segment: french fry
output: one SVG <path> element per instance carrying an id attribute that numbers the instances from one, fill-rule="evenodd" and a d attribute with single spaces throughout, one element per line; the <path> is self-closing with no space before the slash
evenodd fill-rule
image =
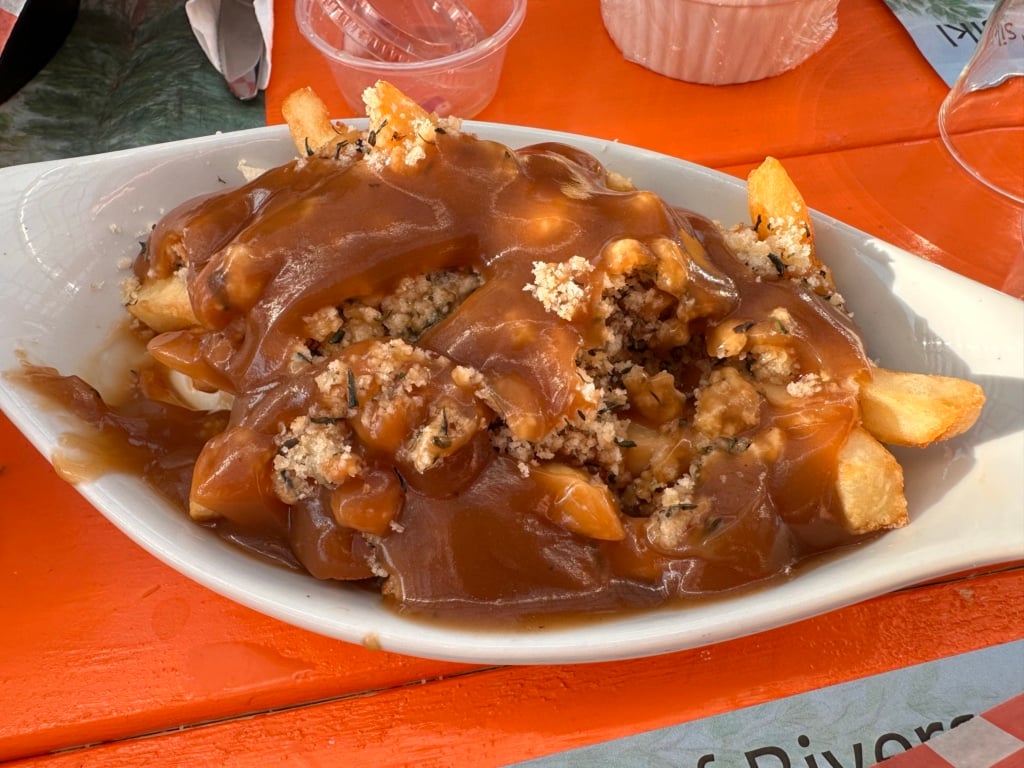
<path id="1" fill-rule="evenodd" d="M 852 533 L 865 533 L 882 529 L 902 527 L 908 523 L 906 499 L 903 492 L 903 471 L 896 458 L 863 427 L 853 429 L 839 454 L 836 489 L 843 517 L 842 524 Z"/>
<path id="2" fill-rule="evenodd" d="M 425 123 L 435 125 L 438 119 L 387 81 L 378 81 L 374 86 L 368 89 L 363 96 L 370 122 L 371 128 L 379 130 L 386 125 L 394 133 L 405 135 L 413 133 Z M 388 134 L 381 134 L 380 139 L 386 142 Z"/>
<path id="3" fill-rule="evenodd" d="M 760 239 L 766 239 L 771 233 L 771 219 L 791 217 L 796 221 L 804 224 L 804 242 L 813 245 L 813 230 L 808 209 L 802 196 L 780 161 L 773 157 L 768 157 L 748 175 L 748 205 L 752 222 L 758 233 Z"/>
<path id="4" fill-rule="evenodd" d="M 858 398 L 861 414 L 861 425 L 854 428 L 838 457 L 836 488 L 844 516 L 843 523 L 851 532 L 860 533 L 906 525 L 907 517 L 901 466 L 882 444 L 922 447 L 963 433 L 975 423 L 985 402 L 984 391 L 974 383 L 956 378 L 872 368 L 870 378 L 860 383 Z M 752 224 L 760 240 L 779 239 L 781 229 L 789 227 L 786 237 L 796 239 L 810 249 L 810 263 L 802 267 L 805 274 L 815 273 L 824 280 L 814 288 L 821 294 L 835 291 L 830 271 L 818 258 L 814 248 L 814 233 L 806 203 L 781 163 L 776 158 L 769 157 L 748 176 L 748 203 Z M 798 267 L 790 276 L 802 276 Z"/>
<path id="5" fill-rule="evenodd" d="M 370 126 L 367 132 L 361 133 L 354 129 L 331 121 L 327 106 L 310 87 L 293 91 L 282 103 L 282 112 L 294 143 L 301 156 L 315 155 L 325 148 L 338 148 L 361 139 L 367 151 L 381 155 L 389 167 L 398 171 L 414 166 L 423 155 L 425 146 L 433 142 L 438 128 L 439 118 L 435 113 L 429 113 L 393 85 L 385 81 L 379 81 L 364 92 L 363 97 Z"/>
<path id="6" fill-rule="evenodd" d="M 430 113 L 388 81 L 378 81 L 374 86 L 367 88 L 363 95 L 367 115 L 369 119 L 371 143 L 375 152 L 383 153 L 390 168 L 397 171 L 414 166 L 423 155 L 426 145 L 434 142 L 439 120 L 437 113 Z"/>
<path id="7" fill-rule="evenodd" d="M 556 462 L 550 462 L 532 469 L 531 473 L 537 482 L 551 494 L 551 505 L 545 512 L 551 521 L 564 528 L 580 535 L 599 540 L 618 541 L 625 538 L 625 531 L 618 510 L 618 506 L 607 487 L 594 484 L 589 476 L 581 470 Z"/>
<path id="8" fill-rule="evenodd" d="M 150 328 L 160 333 L 188 328 L 197 324 L 197 320 L 193 312 L 184 280 L 176 274 L 169 277 L 148 281 L 140 285 L 130 292 L 126 305 L 129 312 Z"/>
<path id="9" fill-rule="evenodd" d="M 311 88 L 307 87 L 295 91 L 288 95 L 282 104 L 282 114 L 288 126 L 293 141 L 299 153 L 304 156 L 316 154 L 323 147 L 354 138 L 355 132 L 345 127 L 339 128 L 331 121 L 327 106 Z"/>
<path id="10" fill-rule="evenodd" d="M 985 402 L 985 396 L 981 387 L 971 381 L 943 376 L 893 371 L 874 367 L 871 379 L 861 385 L 859 395 L 863 423 L 866 429 L 880 441 L 896 445 L 921 447 L 962 434 L 975 423 Z"/>
<path id="11" fill-rule="evenodd" d="M 780 230 L 787 228 L 792 231 L 787 235 L 794 240 L 796 245 L 806 245 L 809 251 L 806 262 L 798 265 L 788 264 L 788 268 L 794 269 L 795 275 L 804 277 L 814 275 L 818 284 L 815 289 L 820 293 L 835 293 L 835 287 L 830 271 L 816 255 L 813 227 L 809 210 L 801 194 L 780 161 L 773 157 L 768 157 L 748 175 L 748 206 L 751 220 L 760 240 L 767 240 L 770 236 L 779 234 Z"/>

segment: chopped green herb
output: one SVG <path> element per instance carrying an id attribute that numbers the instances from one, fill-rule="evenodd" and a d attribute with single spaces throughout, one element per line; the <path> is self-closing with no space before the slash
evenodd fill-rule
<path id="1" fill-rule="evenodd" d="M 724 444 L 723 446 L 726 451 L 731 454 L 740 454 L 746 451 L 751 446 L 751 439 L 744 437 L 730 437 L 723 440 Z"/>
<path id="2" fill-rule="evenodd" d="M 351 408 L 357 408 L 359 405 L 355 374 L 350 367 L 347 371 L 348 405 Z"/>
<path id="3" fill-rule="evenodd" d="M 442 408 L 440 430 L 439 434 L 434 436 L 433 443 L 437 448 L 446 449 L 451 447 L 452 442 L 449 436 L 449 425 L 446 412 L 446 409 Z"/>
<path id="4" fill-rule="evenodd" d="M 282 481 L 287 488 L 292 489 L 295 487 L 290 476 L 286 470 L 282 470 L 278 473 Z"/>
<path id="5" fill-rule="evenodd" d="M 666 517 L 672 517 L 676 512 L 692 510 L 697 508 L 697 505 L 692 503 L 679 503 L 667 507 L 664 509 L 662 514 Z"/>
<path id="6" fill-rule="evenodd" d="M 375 146 L 378 133 L 387 125 L 387 120 L 385 119 L 378 128 L 369 131 L 367 137 L 367 142 L 371 147 Z"/>

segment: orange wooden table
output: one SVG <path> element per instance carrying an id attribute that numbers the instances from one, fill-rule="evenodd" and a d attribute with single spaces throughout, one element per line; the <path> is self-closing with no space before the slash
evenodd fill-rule
<path id="1" fill-rule="evenodd" d="M 5 418 L 0 418 L 0 760 L 10 765 L 279 765 L 499 765 L 690 720 L 1023 637 L 1024 565 L 1011 563 L 916 586 L 801 623 L 718 645 L 648 659 L 577 666 L 484 668 L 397 656 L 323 638 L 259 615 L 189 582 L 135 546 L 61 481 Z M 602 28 L 597 0 L 530 0 L 526 22 L 511 45 L 497 98 L 478 118 L 582 133 L 638 145 L 742 175 L 767 153 L 782 158 L 812 207 L 1016 297 L 1024 296 L 1022 210 L 969 178 L 946 156 L 937 138 L 936 113 L 946 89 L 881 0 L 841 0 L 839 33 L 820 53 L 791 73 L 763 82 L 717 88 L 675 82 L 624 61 Z M 267 120 L 280 123 L 280 100 L 295 87 L 313 84 L 342 118 L 350 114 L 315 53 L 298 35 L 288 2 L 277 3 L 273 79 L 267 94 Z"/>

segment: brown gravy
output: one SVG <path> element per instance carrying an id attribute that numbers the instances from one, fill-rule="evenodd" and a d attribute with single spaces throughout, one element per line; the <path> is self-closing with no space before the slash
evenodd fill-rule
<path id="1" fill-rule="evenodd" d="M 717 326 L 743 327 L 769 345 L 784 344 L 796 370 L 832 381 L 851 380 L 867 369 L 864 353 L 850 320 L 798 282 L 756 279 L 730 252 L 714 224 L 695 213 L 674 209 L 649 192 L 611 189 L 599 161 L 566 145 L 540 145 L 516 151 L 466 135 L 442 135 L 417 171 L 404 174 L 349 158 L 310 157 L 276 168 L 238 189 L 190 201 L 163 218 L 134 267 L 139 278 L 168 277 L 183 266 L 198 326 L 157 334 L 148 347 L 159 365 L 134 373 L 141 384 L 123 404 L 108 406 L 83 380 L 40 368 L 27 371 L 31 382 L 103 432 L 120 436 L 111 468 L 129 467 L 184 509 L 197 500 L 217 515 L 209 524 L 228 538 L 326 579 L 384 582 L 386 598 L 402 610 L 437 616 L 493 617 L 616 611 L 721 593 L 776 577 L 811 555 L 858 540 L 838 523 L 832 489 L 837 452 L 858 418 L 854 396 L 837 388 L 798 398 L 759 393 L 755 420 L 712 439 L 695 428 L 695 392 L 717 366 L 703 348 L 705 334 Z M 637 364 L 670 372 L 679 404 L 670 419 L 655 418 L 633 398 L 618 417 L 675 442 L 670 458 L 679 475 L 700 463 L 695 495 L 706 515 L 668 546 L 649 535 L 650 501 L 619 494 L 621 537 L 584 536 L 552 517 L 558 495 L 540 473 L 498 449 L 492 437 L 500 427 L 527 444 L 595 411 L 580 383 L 579 360 L 604 346 L 600 298 L 610 273 L 606 245 L 620 238 L 676 243 L 685 276 L 675 288 L 647 291 L 685 326 L 684 341 L 652 355 L 647 338 L 637 340 Z M 411 342 L 425 354 L 426 382 L 400 418 L 360 419 L 381 392 L 356 388 L 357 376 L 371 377 L 368 342 L 334 345 L 309 339 L 308 318 L 322 308 L 389 294 L 403 277 L 445 270 L 471 270 L 483 279 L 479 288 Z M 305 414 L 338 427 L 362 466 L 357 478 L 320 485 L 287 504 L 274 489 L 274 458 L 290 448 L 288 426 Z M 576 255 L 591 266 L 573 280 L 587 298 L 568 320 L 523 289 L 534 280 L 535 263 L 561 263 Z M 166 365 L 235 397 L 231 412 L 199 413 L 148 398 Z M 423 469 L 408 445 L 437 415 L 442 401 L 445 430 L 458 419 L 486 426 Z M 616 439 L 624 471 L 580 462 L 596 484 L 618 493 L 655 461 L 635 440 Z M 348 402 L 330 404 L 319 381 L 333 361 L 349 374 Z M 491 396 L 483 402 L 458 381 L 458 368 L 479 372 Z M 772 451 L 759 450 L 759 435 L 781 435 Z M 309 359 L 296 363 L 296 343 L 308 342 Z M 573 464 L 568 449 L 555 458 Z"/>

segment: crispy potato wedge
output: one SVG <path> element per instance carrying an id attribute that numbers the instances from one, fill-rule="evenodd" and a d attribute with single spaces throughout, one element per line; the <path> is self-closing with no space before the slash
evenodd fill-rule
<path id="1" fill-rule="evenodd" d="M 558 462 L 550 462 L 533 468 L 531 474 L 540 485 L 551 494 L 551 505 L 545 512 L 551 521 L 572 532 L 598 540 L 618 541 L 625 538 L 625 530 L 619 516 L 619 506 L 606 486 L 594 484 L 585 472 Z"/>
<path id="2" fill-rule="evenodd" d="M 795 275 L 802 277 L 816 275 L 824 282 L 816 288 L 821 293 L 829 294 L 836 292 L 831 272 L 816 255 L 813 227 L 809 210 L 801 194 L 780 161 L 773 157 L 768 157 L 748 175 L 748 207 L 752 223 L 760 240 L 765 240 L 782 229 L 789 228 L 793 233 L 790 238 L 809 248 L 808 261 L 796 268 Z"/>
<path id="3" fill-rule="evenodd" d="M 882 444 L 922 447 L 963 433 L 975 423 L 985 402 L 983 390 L 972 382 L 944 376 L 907 373 L 873 367 L 870 379 L 861 383 L 858 395 L 862 425 L 854 429 L 839 456 L 836 486 L 844 514 L 844 525 L 852 532 L 860 533 L 906 525 L 907 519 L 902 470 L 897 461 Z M 787 235 L 810 247 L 810 263 L 806 273 L 815 272 L 824 280 L 814 287 L 819 293 L 831 294 L 835 289 L 830 270 L 818 258 L 814 249 L 814 235 L 809 212 L 804 199 L 780 162 L 770 156 L 748 176 L 748 203 L 752 224 L 760 240 L 767 240 L 783 227 L 791 227 Z"/>
<path id="4" fill-rule="evenodd" d="M 852 430 L 838 457 L 836 491 L 840 502 L 843 526 L 855 534 L 905 526 L 908 521 L 906 499 L 903 492 L 904 482 L 902 468 L 894 456 L 865 429 L 858 427 Z"/>
<path id="5" fill-rule="evenodd" d="M 394 170 L 402 170 L 413 166 L 422 158 L 425 146 L 433 142 L 438 129 L 439 119 L 435 113 L 429 113 L 386 80 L 378 82 L 365 90 L 363 97 L 369 122 L 369 130 L 363 133 L 342 124 L 332 122 L 326 105 L 310 87 L 297 90 L 288 95 L 282 104 L 282 114 L 288 126 L 293 142 L 301 156 L 310 156 L 330 148 L 335 154 L 347 143 L 354 143 L 362 139 L 364 149 L 383 157 L 386 164 Z"/>
<path id="6" fill-rule="evenodd" d="M 160 333 L 188 328 L 197 324 L 197 320 L 193 312 L 184 280 L 177 275 L 165 278 L 147 281 L 132 291 L 127 302 L 127 310 L 147 326 Z"/>
<path id="7" fill-rule="evenodd" d="M 773 218 L 777 219 L 790 217 L 805 224 L 804 243 L 813 244 L 813 230 L 808 209 L 802 196 L 780 161 L 773 157 L 768 157 L 747 176 L 748 204 L 751 220 L 761 239 L 767 238 L 770 233 L 770 223 Z"/>
<path id="8" fill-rule="evenodd" d="M 397 170 L 414 166 L 423 155 L 426 146 L 434 142 L 439 120 L 437 114 L 426 110 L 389 82 L 382 80 L 364 91 L 363 96 L 370 127 L 370 132 L 367 139 L 375 151 L 384 155 L 390 168 Z"/>
<path id="9" fill-rule="evenodd" d="M 288 125 L 292 139 L 299 153 L 304 156 L 316 154 L 319 150 L 328 145 L 333 146 L 341 141 L 354 138 L 355 133 L 346 128 L 338 129 L 332 121 L 326 105 L 311 88 L 307 87 L 293 92 L 286 97 L 282 104 L 282 114 Z"/>
<path id="10" fill-rule="evenodd" d="M 882 442 L 897 445 L 921 447 L 962 434 L 976 422 L 985 402 L 983 389 L 973 382 L 951 377 L 895 371 L 874 367 L 871 379 L 862 383 L 859 394 L 863 425 L 868 431 Z"/>

